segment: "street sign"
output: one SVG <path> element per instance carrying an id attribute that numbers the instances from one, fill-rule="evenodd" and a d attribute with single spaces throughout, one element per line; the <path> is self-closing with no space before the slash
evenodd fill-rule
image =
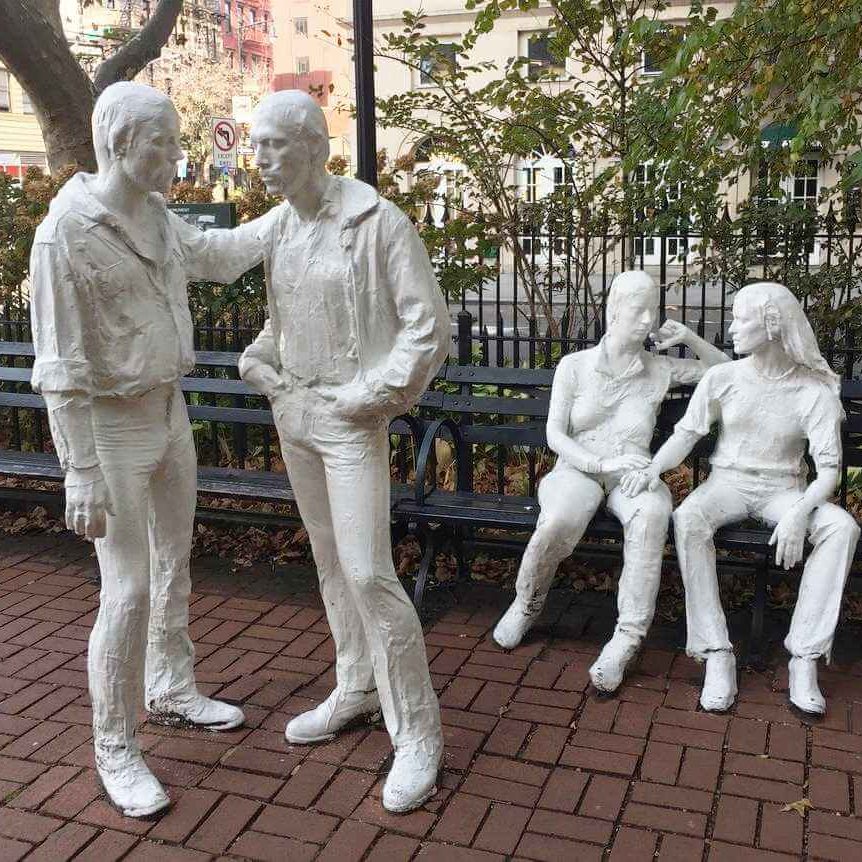
<path id="1" fill-rule="evenodd" d="M 217 118 L 212 118 L 213 154 L 213 165 L 217 168 L 237 168 L 237 133 L 235 120 L 231 118 Z"/>

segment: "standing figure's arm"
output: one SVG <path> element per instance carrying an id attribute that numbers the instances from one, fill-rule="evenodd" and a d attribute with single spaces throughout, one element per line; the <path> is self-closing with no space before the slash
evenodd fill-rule
<path id="1" fill-rule="evenodd" d="M 96 450 L 91 417 L 92 369 L 85 351 L 87 326 L 89 301 L 85 285 L 76 277 L 70 264 L 64 238 L 58 230 L 50 243 L 38 240 L 33 245 L 30 262 L 31 313 L 35 355 L 31 384 L 34 391 L 42 393 L 48 409 L 49 426 L 57 455 L 65 475 L 66 503 L 65 519 L 68 528 L 91 540 L 106 535 L 106 515 L 113 512 Z"/>
<path id="2" fill-rule="evenodd" d="M 187 276 L 191 281 L 209 281 L 226 284 L 234 282 L 250 269 L 263 261 L 269 249 L 269 240 L 272 224 L 278 217 L 278 207 L 257 218 L 231 229 L 224 228 L 201 231 L 188 224 L 172 212 L 168 212 L 169 223 L 177 235 Z"/>
<path id="3" fill-rule="evenodd" d="M 399 212 L 392 215 L 386 213 L 381 217 L 380 229 L 389 232 L 384 238 L 386 259 L 384 268 L 399 325 L 394 344 L 383 365 L 367 371 L 365 380 L 372 403 L 368 405 L 372 410 L 380 408 L 389 413 L 407 410 L 415 404 L 447 358 L 451 341 L 449 313 L 426 250 L 417 230 L 405 215 Z M 357 402 L 356 406 L 361 412 L 362 408 Z"/>
<path id="4" fill-rule="evenodd" d="M 240 376 L 250 387 L 260 394 L 272 399 L 278 394 L 285 389 L 285 384 L 278 370 L 277 354 L 272 327 L 271 319 L 267 318 L 261 331 L 251 345 L 245 349 L 238 362 L 238 368 Z"/>

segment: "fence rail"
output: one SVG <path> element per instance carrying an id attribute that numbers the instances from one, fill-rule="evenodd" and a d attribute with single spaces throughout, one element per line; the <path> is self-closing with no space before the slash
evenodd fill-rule
<path id="1" fill-rule="evenodd" d="M 489 259 L 472 250 L 445 249 L 434 259 L 452 316 L 454 341 L 457 345 L 457 314 L 470 314 L 473 361 L 478 364 L 553 367 L 562 354 L 597 344 L 606 327 L 608 290 L 615 274 L 626 268 L 640 268 L 652 273 L 660 287 L 660 316 L 678 319 L 720 347 L 731 350 L 727 333 L 735 290 L 756 278 L 782 281 L 799 296 L 815 328 L 824 354 L 843 377 L 857 377 L 862 349 L 862 235 L 853 221 L 839 221 L 831 211 L 826 217 L 807 212 L 794 221 L 724 219 L 707 237 L 681 223 L 659 233 L 576 235 L 549 222 L 526 218 L 517 233 L 519 246 Z M 253 341 L 266 318 L 264 295 L 215 311 L 205 306 L 195 290 L 190 292 L 196 349 L 240 351 Z M 32 340 L 26 296 L 0 303 L 0 339 L 12 341 Z M 458 288 L 472 271 L 484 274 L 468 289 Z"/>

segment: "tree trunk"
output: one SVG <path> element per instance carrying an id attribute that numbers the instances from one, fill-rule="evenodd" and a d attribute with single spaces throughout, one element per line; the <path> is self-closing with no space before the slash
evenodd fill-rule
<path id="1" fill-rule="evenodd" d="M 97 90 L 70 51 L 62 27 L 59 11 L 59 0 L 1 0 L 0 5 L 0 55 L 7 67 L 29 95 L 44 138 L 49 168 L 53 173 L 69 165 L 93 172 L 96 167 L 90 121 Z M 117 80 L 131 80 L 149 62 L 158 57 L 172 30 L 182 6 L 182 0 L 161 0 L 155 12 L 137 35 L 97 69 L 98 92 Z"/>
<path id="2" fill-rule="evenodd" d="M 29 95 L 43 134 L 49 167 L 54 172 L 70 164 L 86 170 L 96 169 L 90 126 L 90 117 L 94 101 L 94 91 L 90 81 L 71 53 L 61 29 L 56 2 L 50 3 L 45 0 L 5 0 L 0 6 L 0 53 L 7 67 Z"/>

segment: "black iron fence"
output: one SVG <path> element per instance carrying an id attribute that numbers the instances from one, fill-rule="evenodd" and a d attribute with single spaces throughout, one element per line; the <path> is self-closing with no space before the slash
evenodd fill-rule
<path id="1" fill-rule="evenodd" d="M 606 326 L 608 292 L 614 276 L 625 268 L 639 268 L 651 273 L 660 287 L 660 315 L 681 321 L 718 346 L 731 350 L 727 331 L 735 290 L 754 279 L 771 279 L 786 283 L 803 302 L 827 360 L 846 377 L 858 376 L 862 344 L 862 235 L 855 222 L 805 212 L 804 217 L 786 221 L 771 219 L 723 219 L 706 235 L 680 224 L 656 233 L 614 233 L 603 231 L 586 237 L 538 220 L 525 220 L 517 234 L 517 246 L 491 255 L 445 247 L 434 259 L 452 316 L 453 352 L 460 333 L 471 332 L 470 356 L 474 364 L 553 368 L 562 354 L 597 344 Z M 210 292 L 190 290 L 195 346 L 201 350 L 240 351 L 253 341 L 266 319 L 265 298 L 261 295 L 214 310 L 202 301 Z M 0 304 L 0 341 L 32 340 L 26 295 Z"/>

